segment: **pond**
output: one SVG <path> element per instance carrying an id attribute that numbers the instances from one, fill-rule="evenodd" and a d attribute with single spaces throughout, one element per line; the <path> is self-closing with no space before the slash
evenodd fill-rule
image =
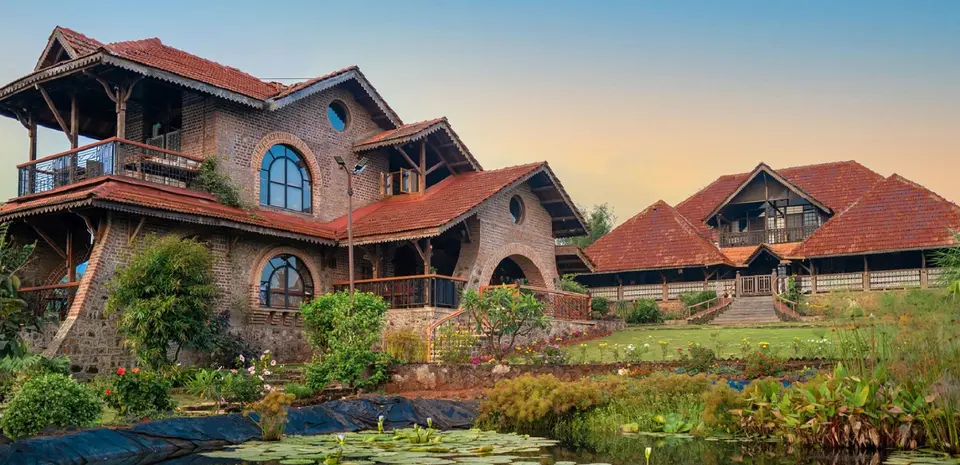
<path id="1" fill-rule="evenodd" d="M 929 452 L 866 452 L 807 450 L 786 447 L 782 444 L 716 440 L 702 440 L 684 436 L 637 435 L 612 437 L 591 452 L 558 445 L 552 440 L 521 435 L 465 430 L 434 432 L 427 438 L 426 430 L 406 429 L 379 434 L 375 431 L 337 435 L 291 436 L 274 443 L 252 442 L 218 451 L 166 461 L 164 465 L 221 465 L 251 463 L 266 465 L 323 465 L 328 457 L 341 456 L 340 465 L 438 465 L 451 464 L 578 465 L 588 464 L 633 465 L 646 463 L 645 452 L 647 447 L 651 448 L 650 465 L 692 464 L 847 465 L 960 464 L 960 460 Z"/>

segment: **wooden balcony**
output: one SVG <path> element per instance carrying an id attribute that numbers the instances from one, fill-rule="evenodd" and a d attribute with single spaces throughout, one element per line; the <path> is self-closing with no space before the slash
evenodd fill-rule
<path id="1" fill-rule="evenodd" d="M 44 192 L 90 179 L 109 175 L 130 177 L 160 184 L 187 188 L 197 175 L 201 159 L 176 152 L 140 143 L 117 138 L 111 138 L 71 150 L 18 165 L 18 196 L 22 196 Z"/>
<path id="2" fill-rule="evenodd" d="M 426 307 L 451 308 L 458 308 L 466 280 L 454 277 L 431 274 L 427 275 L 392 277 L 361 280 L 355 281 L 355 292 L 372 293 L 383 298 L 389 309 L 417 308 Z M 342 281 L 334 284 L 335 291 L 349 290 L 349 282 Z"/>
<path id="3" fill-rule="evenodd" d="M 720 247 L 732 247 L 758 245 L 764 243 L 771 244 L 797 242 L 801 242 L 811 235 L 817 230 L 818 226 L 804 226 L 797 227 L 770 229 L 740 232 L 721 232 L 719 237 Z"/>

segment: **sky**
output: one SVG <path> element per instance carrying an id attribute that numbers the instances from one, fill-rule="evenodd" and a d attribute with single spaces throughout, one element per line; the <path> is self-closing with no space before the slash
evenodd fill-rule
<path id="1" fill-rule="evenodd" d="M 406 123 L 447 116 L 461 138 L 486 169 L 547 160 L 577 204 L 609 203 L 622 222 L 660 198 L 674 205 L 723 174 L 751 171 L 761 160 L 774 168 L 853 159 L 886 176 L 897 172 L 953 201 L 960 201 L 960 6 L 959 1 L 731 1 L 719 2 L 509 1 L 305 2 L 221 1 L 107 2 L 0 1 L 7 20 L 0 33 L 0 79 L 4 84 L 30 72 L 55 25 L 68 27 L 104 42 L 160 37 L 164 43 L 265 78 L 308 78 L 357 64 Z M 27 160 L 27 132 L 17 121 L 0 117 L 0 198 L 16 195 L 16 164 Z M 68 148 L 65 136 L 43 129 L 38 140 L 40 157 Z"/>

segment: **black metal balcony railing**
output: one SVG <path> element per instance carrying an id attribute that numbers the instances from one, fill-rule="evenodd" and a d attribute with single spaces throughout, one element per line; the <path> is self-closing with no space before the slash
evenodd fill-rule
<path id="1" fill-rule="evenodd" d="M 740 232 L 721 232 L 719 237 L 720 247 L 734 247 L 741 246 L 758 245 L 762 243 L 773 244 L 795 242 L 801 242 L 814 233 L 818 227 L 816 226 L 804 226 L 800 227 L 781 228 Z"/>
<path id="2" fill-rule="evenodd" d="M 124 176 L 144 180 L 155 183 L 180 187 L 189 187 L 190 182 L 196 176 L 201 160 L 196 158 L 168 150 L 122 139 L 112 138 L 61 153 L 18 165 L 18 196 L 40 193 L 106 175 Z"/>
<path id="3" fill-rule="evenodd" d="M 355 291 L 372 293 L 383 298 L 389 309 L 426 307 L 458 308 L 462 292 L 466 281 L 458 278 L 438 275 L 419 275 L 415 276 L 392 277 L 362 280 L 355 281 Z M 350 287 L 348 282 L 338 282 L 333 285 L 336 291 L 346 290 Z"/>

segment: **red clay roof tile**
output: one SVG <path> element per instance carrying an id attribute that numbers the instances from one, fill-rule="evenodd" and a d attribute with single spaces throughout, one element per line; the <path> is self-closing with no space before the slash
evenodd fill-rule
<path id="1" fill-rule="evenodd" d="M 748 265 L 750 260 L 757 252 L 761 248 L 765 248 L 781 259 L 792 257 L 795 249 L 799 246 L 800 242 L 794 242 L 790 243 L 770 244 L 764 244 L 753 246 L 727 247 L 720 250 L 734 266 L 742 267 Z"/>
<path id="2" fill-rule="evenodd" d="M 596 265 L 596 272 L 622 271 L 700 266 L 730 263 L 717 247 L 700 234 L 695 227 L 675 209 L 661 200 L 642 211 L 587 248 L 585 252 Z"/>
<path id="3" fill-rule="evenodd" d="M 413 195 L 408 199 L 389 199 L 371 204 L 354 211 L 354 237 L 360 239 L 364 237 L 387 236 L 395 234 L 423 232 L 427 235 L 434 235 L 432 229 L 441 228 L 468 213 L 480 204 L 505 188 L 531 176 L 546 166 L 545 162 L 540 162 L 487 171 L 473 172 L 447 178 L 431 188 L 424 195 Z M 330 226 L 336 229 L 339 237 L 346 237 L 346 216 L 331 221 Z"/>
<path id="4" fill-rule="evenodd" d="M 956 244 L 950 231 L 960 231 L 960 207 L 925 188 L 898 175 L 893 175 L 877 183 L 870 190 L 843 212 L 832 218 L 807 239 L 793 254 L 802 257 L 818 257 L 943 247 Z"/>
<path id="5" fill-rule="evenodd" d="M 793 167 L 776 170 L 779 174 L 811 196 L 837 213 L 848 207 L 883 177 L 853 160 Z M 717 207 L 720 203 L 745 181 L 749 173 L 740 173 L 721 176 L 712 183 L 677 205 L 677 210 L 705 233 L 709 228 L 704 222 L 704 217 Z"/>

